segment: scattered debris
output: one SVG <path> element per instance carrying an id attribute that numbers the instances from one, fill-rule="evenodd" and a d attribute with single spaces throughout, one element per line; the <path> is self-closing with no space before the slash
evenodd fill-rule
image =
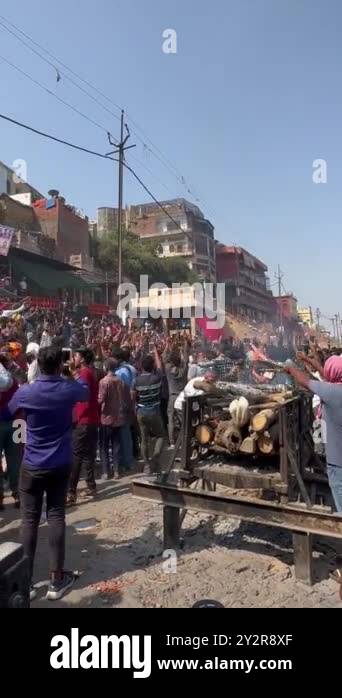
<path id="1" fill-rule="evenodd" d="M 73 523 L 73 526 L 76 531 L 78 531 L 82 532 L 90 530 L 98 526 L 99 524 L 98 520 L 95 518 L 91 518 L 83 520 Z"/>
<path id="2" fill-rule="evenodd" d="M 128 586 L 129 582 L 124 582 L 120 580 L 113 578 L 114 579 L 105 580 L 101 582 L 91 585 L 91 588 L 101 594 L 106 595 L 112 595 L 119 594 L 125 586 Z"/>

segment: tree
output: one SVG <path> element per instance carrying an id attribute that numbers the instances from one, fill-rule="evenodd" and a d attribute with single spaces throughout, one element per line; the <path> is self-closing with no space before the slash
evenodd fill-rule
<path id="1" fill-rule="evenodd" d="M 160 260 L 162 262 L 163 272 L 162 280 L 168 285 L 172 284 L 174 282 L 185 283 L 183 282 L 194 283 L 199 280 L 196 273 L 189 268 L 185 260 L 181 257 L 168 257 Z"/>
<path id="2" fill-rule="evenodd" d="M 162 258 L 158 256 L 158 244 L 154 241 L 143 241 L 133 233 L 129 231 L 124 231 L 122 249 L 122 256 L 123 276 L 138 285 L 141 274 L 149 275 L 149 284 L 160 282 L 170 285 L 174 282 L 182 283 L 186 282 L 193 283 L 197 278 L 184 259 L 175 257 L 169 258 Z M 116 271 L 118 260 L 118 234 L 116 230 L 96 241 L 94 248 L 94 256 L 98 265 L 105 271 Z"/>

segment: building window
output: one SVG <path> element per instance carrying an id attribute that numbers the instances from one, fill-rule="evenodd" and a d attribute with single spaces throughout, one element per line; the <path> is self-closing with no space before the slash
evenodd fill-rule
<path id="1" fill-rule="evenodd" d="M 177 244 L 177 253 L 182 253 L 183 251 L 183 245 L 181 244 Z"/>
<path id="2" fill-rule="evenodd" d="M 174 253 L 175 251 L 175 246 L 172 244 L 170 244 L 169 247 L 169 251 L 170 253 Z"/>
<path id="3" fill-rule="evenodd" d="M 208 255 L 207 242 L 207 238 L 202 236 L 198 237 L 195 241 L 195 245 L 196 253 L 199 255 L 203 256 L 207 256 Z"/>

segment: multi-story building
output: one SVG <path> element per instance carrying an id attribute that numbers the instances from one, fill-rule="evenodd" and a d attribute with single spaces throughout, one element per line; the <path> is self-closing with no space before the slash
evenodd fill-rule
<path id="1" fill-rule="evenodd" d="M 6 193 L 0 193 L 0 225 L 14 229 L 8 255 L 1 258 L 0 277 L 10 277 L 15 289 L 23 276 L 27 279 L 29 293 L 35 295 L 50 295 L 61 297 L 66 290 L 73 295 L 75 302 L 81 299 L 102 302 L 113 295 L 114 282 L 112 276 L 95 269 L 90 253 L 88 219 L 73 207 L 66 204 L 65 200 L 56 190 L 51 190 L 47 199 L 37 192 L 39 198 L 33 196 L 31 191 L 10 195 Z"/>
<path id="2" fill-rule="evenodd" d="M 201 279 L 208 281 L 216 281 L 216 269 L 214 228 L 210 221 L 206 219 L 199 208 L 183 198 L 160 202 L 165 212 L 156 204 L 148 204 L 132 206 L 128 209 L 127 216 L 130 229 L 144 240 L 155 240 L 161 257 L 180 257 L 186 260 L 190 269 L 194 270 Z"/>
<path id="3" fill-rule="evenodd" d="M 215 252 L 214 229 L 211 223 L 204 216 L 198 207 L 182 198 L 160 202 L 167 214 L 155 203 L 130 206 L 123 211 L 123 225 L 144 240 L 154 240 L 161 257 L 181 257 L 187 261 L 189 268 L 193 269 L 200 278 L 209 281 L 215 281 Z M 97 234 L 98 240 L 118 228 L 118 209 L 105 207 L 97 209 Z"/>
<path id="4" fill-rule="evenodd" d="M 258 321 L 271 321 L 275 314 L 275 305 L 273 295 L 269 287 L 269 280 L 266 274 L 267 266 L 244 249 L 236 246 L 228 246 L 218 243 L 216 247 L 216 267 L 217 281 L 226 284 L 226 310 Z"/>
<path id="5" fill-rule="evenodd" d="M 98 237 L 97 225 L 97 221 L 93 220 L 89 220 L 88 229 L 89 229 L 89 233 L 91 240 L 96 240 Z"/>
<path id="6" fill-rule="evenodd" d="M 88 218 L 74 207 L 66 203 L 64 197 L 60 196 L 58 191 L 54 190 L 50 190 L 48 199 L 42 199 L 34 204 L 35 212 L 41 228 L 42 232 L 55 240 L 56 246 L 62 261 L 69 264 L 75 262 L 75 258 L 79 258 L 80 262 L 77 266 L 81 266 L 86 269 L 91 264 L 90 259 L 90 242 Z"/>
<path id="7" fill-rule="evenodd" d="M 275 301 L 278 309 L 278 314 L 284 319 L 290 321 L 297 321 L 298 319 L 297 300 L 293 294 L 286 294 L 288 295 L 279 296 L 275 297 Z"/>
<path id="8" fill-rule="evenodd" d="M 297 313 L 300 321 L 309 327 L 314 327 L 314 321 L 313 314 L 311 306 L 308 307 L 298 308 Z"/>
<path id="9" fill-rule="evenodd" d="M 305 330 L 302 325 L 297 321 L 299 320 L 297 306 L 297 300 L 293 294 L 289 293 L 282 296 L 275 297 L 275 299 L 277 310 L 277 321 L 279 324 L 279 330 L 284 334 L 284 341 L 288 344 L 292 344 L 295 346 L 300 346 L 305 336 Z"/>
<path id="10" fill-rule="evenodd" d="M 118 226 L 118 209 L 109 207 L 101 207 L 97 209 L 97 213 L 96 232 L 98 239 L 100 239 L 109 234 L 117 230 Z"/>

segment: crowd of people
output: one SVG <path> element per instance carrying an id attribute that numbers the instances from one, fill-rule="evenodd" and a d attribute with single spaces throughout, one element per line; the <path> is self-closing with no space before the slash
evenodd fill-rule
<path id="1" fill-rule="evenodd" d="M 84 470 L 86 485 L 83 495 L 96 498 L 97 463 L 100 463 L 102 478 L 115 479 L 137 467 L 149 476 L 161 471 L 161 456 L 164 448 L 174 449 L 178 409 L 176 402 L 187 386 L 202 377 L 204 388 L 217 380 L 212 367 L 216 360 L 219 370 L 226 356 L 221 347 L 208 347 L 202 337 L 192 341 L 185 330 L 170 337 L 160 328 L 153 327 L 147 322 L 140 327 L 123 327 L 116 318 L 79 318 L 75 312 L 68 313 L 66 307 L 56 313 L 22 307 L 14 311 L 5 311 L 0 319 L 0 450 L 3 457 L 0 472 L 0 509 L 4 508 L 4 474 L 16 506 L 21 509 L 24 548 L 30 563 L 30 574 L 32 578 L 39 523 L 45 493 L 49 534 L 51 578 L 47 596 L 52 600 L 60 599 L 73 582 L 73 576 L 64 571 L 65 539 L 65 505 L 72 506 L 77 504 L 79 478 Z M 26 439 L 15 438 L 22 421 L 26 426 Z M 32 585 L 31 598 L 35 598 L 36 590 Z"/>
<path id="2" fill-rule="evenodd" d="M 163 449 L 173 450 L 186 396 L 215 391 L 216 380 L 237 366 L 243 367 L 257 355 L 271 358 L 267 347 L 258 347 L 257 342 L 235 343 L 229 340 L 210 346 L 202 336 L 191 339 L 188 332 L 182 330 L 170 337 L 162 328 L 149 325 L 123 327 L 116 317 L 97 318 L 79 317 L 64 306 L 62 310 L 54 313 L 22 307 L 0 317 L 0 452 L 5 456 L 7 481 L 16 506 L 21 509 L 24 548 L 29 560 L 32 581 L 38 530 L 45 494 L 49 532 L 50 564 L 51 577 L 47 597 L 52 600 L 60 599 L 74 582 L 73 574 L 64 571 L 65 541 L 65 506 L 77 505 L 80 475 L 84 471 L 87 497 L 96 497 L 97 461 L 101 467 L 101 477 L 115 479 L 137 467 L 148 476 L 161 472 Z M 337 510 L 342 512 L 342 387 L 342 361 L 342 357 L 335 355 L 323 364 L 325 357 L 304 355 L 299 357 L 317 371 L 324 381 L 314 380 L 291 365 L 288 370 L 294 380 L 321 397 L 326 411 L 329 447 L 327 454 L 329 479 Z M 19 419 L 27 425 L 25 443 L 15 437 Z M 4 508 L 4 468 L 0 466 L 0 509 Z M 31 600 L 37 592 L 32 583 Z"/>

